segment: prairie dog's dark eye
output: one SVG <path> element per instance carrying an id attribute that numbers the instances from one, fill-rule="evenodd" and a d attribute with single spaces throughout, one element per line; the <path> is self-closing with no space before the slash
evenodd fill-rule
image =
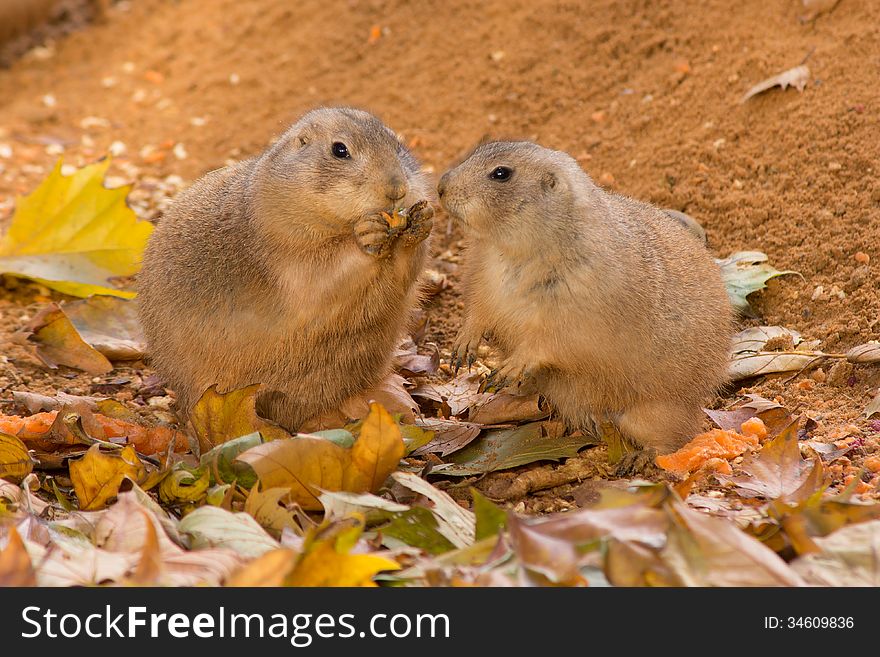
<path id="1" fill-rule="evenodd" d="M 514 171 L 510 168 L 505 166 L 499 166 L 490 172 L 489 177 L 491 180 L 500 181 L 504 181 L 508 180 L 511 176 Z"/>
<path id="2" fill-rule="evenodd" d="M 344 143 L 340 142 L 334 142 L 332 145 L 332 153 L 336 158 L 343 159 L 347 159 L 351 157 L 351 156 L 347 147 Z"/>

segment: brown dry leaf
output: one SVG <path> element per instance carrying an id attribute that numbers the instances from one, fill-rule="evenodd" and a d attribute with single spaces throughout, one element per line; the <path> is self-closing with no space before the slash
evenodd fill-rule
<path id="1" fill-rule="evenodd" d="M 482 380 L 480 374 L 463 372 L 454 379 L 444 383 L 432 383 L 419 386 L 412 391 L 412 396 L 429 399 L 448 406 L 450 416 L 459 416 L 475 405 L 488 399 L 492 395 L 479 392 L 480 385 Z"/>
<path id="2" fill-rule="evenodd" d="M 682 501 L 672 497 L 666 502 L 674 520 L 669 531 L 666 544 L 661 553 L 663 560 L 684 586 L 799 586 L 804 584 L 800 576 L 773 551 L 726 520 L 712 517 L 691 509 Z"/>
<path id="3" fill-rule="evenodd" d="M 777 86 L 784 90 L 789 86 L 793 86 L 801 93 L 805 87 L 810 77 L 809 68 L 805 65 L 800 65 L 784 72 L 766 79 L 749 89 L 740 100 L 740 104 L 744 103 L 752 97 Z"/>
<path id="4" fill-rule="evenodd" d="M 849 362 L 857 364 L 871 364 L 880 362 L 880 343 L 876 342 L 869 342 L 852 348 L 846 352 L 846 357 Z"/>
<path id="5" fill-rule="evenodd" d="M 792 418 L 789 411 L 780 404 L 755 394 L 746 394 L 748 401 L 729 411 L 704 409 L 705 414 L 720 428 L 726 430 L 738 430 L 744 422 L 753 417 L 759 418 L 765 425 L 770 436 L 774 436 L 791 424 Z"/>
<path id="6" fill-rule="evenodd" d="M 430 510 L 437 520 L 437 530 L 458 549 L 474 544 L 476 528 L 476 518 L 473 512 L 464 509 L 450 496 L 414 474 L 403 472 L 396 472 L 391 476 L 401 485 L 424 497 L 432 503 Z"/>
<path id="7" fill-rule="evenodd" d="M 261 386 L 257 384 L 224 393 L 218 392 L 216 386 L 212 386 L 205 391 L 190 413 L 190 421 L 199 444 L 200 452 L 204 454 L 218 445 L 255 432 L 260 432 L 264 439 L 269 440 L 289 438 L 289 434 L 277 425 L 258 416 L 256 412 L 256 396 Z"/>
<path id="8" fill-rule="evenodd" d="M 819 586 L 880 586 L 880 521 L 875 520 L 845 527 L 827 537 L 813 539 L 820 552 L 803 556 L 792 563 L 792 568 L 803 577 L 808 584 Z"/>
<path id="9" fill-rule="evenodd" d="M 394 356 L 394 365 L 397 370 L 412 374 L 421 375 L 425 375 L 432 374 L 437 371 L 440 363 L 440 356 L 439 349 L 431 343 L 432 351 L 430 355 L 419 354 L 415 343 L 411 338 L 407 338 L 398 348 Z"/>
<path id="10" fill-rule="evenodd" d="M 731 353 L 736 354 L 748 352 L 754 353 L 764 350 L 766 345 L 771 341 L 780 344 L 787 344 L 789 349 L 794 348 L 803 341 L 799 332 L 780 326 L 758 326 L 744 329 L 731 337 Z"/>
<path id="11" fill-rule="evenodd" d="M 141 359 L 145 355 L 146 343 L 137 313 L 136 301 L 103 295 L 96 295 L 84 300 L 62 303 L 60 309 L 67 317 L 82 339 L 111 361 L 124 361 Z"/>
<path id="12" fill-rule="evenodd" d="M 84 341 L 73 325 L 58 305 L 53 303 L 43 308 L 27 325 L 14 334 L 13 339 L 16 343 L 33 348 L 37 357 L 48 367 L 54 369 L 61 365 L 78 369 L 91 374 L 103 374 L 111 371 L 113 367 L 109 360 Z"/>
<path id="13" fill-rule="evenodd" d="M 413 457 L 429 453 L 436 453 L 443 457 L 462 449 L 479 436 L 482 428 L 478 425 L 453 419 L 425 418 L 417 422 L 420 427 L 434 432 L 434 438 L 428 443 L 412 452 Z"/>
<path id="14" fill-rule="evenodd" d="M 545 418 L 549 414 L 547 410 L 540 408 L 540 395 L 515 395 L 504 392 L 500 392 L 489 396 L 484 402 L 475 405 L 470 409 L 469 422 L 481 425 L 528 422 Z"/>
<path id="15" fill-rule="evenodd" d="M 69 462 L 70 476 L 82 511 L 103 509 L 110 499 L 116 497 L 123 479 L 127 477 L 136 482 L 140 481 L 146 476 L 146 471 L 132 446 L 127 446 L 118 451 L 108 452 L 101 451 L 101 446 L 95 443 L 81 459 Z"/>
<path id="16" fill-rule="evenodd" d="M 549 535 L 540 531 L 540 526 L 533 527 L 511 513 L 507 524 L 512 547 L 520 563 L 529 570 L 539 574 L 552 584 L 566 586 L 584 585 L 585 581 L 580 572 L 582 557 L 576 543 L 570 540 Z"/>
<path id="17" fill-rule="evenodd" d="M 30 557 L 23 541 L 14 525 L 10 525 L 7 530 L 7 540 L 5 548 L 0 551 L 0 587 L 24 587 L 37 586 L 36 577 Z"/>
<path id="18" fill-rule="evenodd" d="M 318 511 L 322 509 L 318 496 L 321 490 L 357 492 L 376 492 L 395 468 L 406 451 L 400 430 L 392 417 L 381 405 L 374 403 L 362 426 L 360 435 L 349 450 L 321 437 L 303 434 L 294 438 L 269 442 L 250 449 L 239 455 L 236 459 L 249 464 L 257 474 L 264 489 L 280 487 L 288 489 L 293 500 L 307 510 Z"/>
<path id="19" fill-rule="evenodd" d="M 746 458 L 740 466 L 745 475 L 729 476 L 718 475 L 720 481 L 737 485 L 737 493 L 745 497 L 763 497 L 767 499 L 781 499 L 793 502 L 803 501 L 821 487 L 824 478 L 821 460 L 816 458 L 813 463 L 802 458 L 797 437 L 797 424 L 793 423 L 790 429 L 764 445 L 759 452 Z M 814 486 L 803 487 L 810 480 Z"/>
<path id="20" fill-rule="evenodd" d="M 288 548 L 279 548 L 268 552 L 250 562 L 236 573 L 228 580 L 226 585 L 232 587 L 278 587 L 283 585 L 288 574 L 293 568 L 300 556 L 297 552 Z"/>
<path id="21" fill-rule="evenodd" d="M 0 478 L 8 479 L 18 483 L 33 470 L 33 462 L 24 443 L 15 436 L 0 432 Z"/>

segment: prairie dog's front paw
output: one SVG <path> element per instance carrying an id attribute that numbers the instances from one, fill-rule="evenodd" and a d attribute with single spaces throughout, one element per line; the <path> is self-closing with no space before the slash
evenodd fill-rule
<path id="1" fill-rule="evenodd" d="M 433 221 L 434 209 L 425 199 L 416 203 L 408 209 L 406 214 L 407 220 L 407 225 L 403 233 L 403 239 L 405 244 L 410 245 L 415 245 L 425 240 L 430 234 L 433 227 Z"/>
<path id="2" fill-rule="evenodd" d="M 396 235 L 391 229 L 385 218 L 380 214 L 366 216 L 354 225 L 354 237 L 359 247 L 364 253 L 381 258 L 388 254 L 390 250 Z"/>
<path id="3" fill-rule="evenodd" d="M 464 363 L 470 369 L 476 359 L 478 349 L 483 337 L 481 333 L 469 330 L 463 330 L 458 336 L 453 347 L 450 359 L 450 364 L 456 373 Z"/>
<path id="4" fill-rule="evenodd" d="M 495 390 L 514 385 L 519 386 L 524 382 L 534 377 L 535 368 L 525 362 L 514 359 L 508 359 L 503 365 L 489 373 L 484 382 L 484 388 L 494 388 Z"/>

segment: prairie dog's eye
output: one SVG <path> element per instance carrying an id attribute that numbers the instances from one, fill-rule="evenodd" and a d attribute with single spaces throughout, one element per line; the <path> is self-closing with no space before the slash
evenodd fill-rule
<path id="1" fill-rule="evenodd" d="M 508 180 L 512 175 L 513 171 L 511 168 L 504 166 L 498 166 L 490 172 L 489 177 L 491 180 L 498 181 L 502 182 Z"/>
<path id="2" fill-rule="evenodd" d="M 332 145 L 332 153 L 336 158 L 343 159 L 349 159 L 351 156 L 347 147 L 344 143 L 340 142 L 334 142 Z"/>

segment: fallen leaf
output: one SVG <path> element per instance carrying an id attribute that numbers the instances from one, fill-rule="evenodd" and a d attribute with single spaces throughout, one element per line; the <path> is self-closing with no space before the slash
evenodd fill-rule
<path id="1" fill-rule="evenodd" d="M 821 352 L 795 352 L 762 352 L 737 354 L 730 361 L 728 367 L 728 375 L 732 381 L 738 381 L 762 375 L 785 372 L 798 372 L 824 359 L 826 355 Z"/>
<path id="2" fill-rule="evenodd" d="M 70 475 L 81 510 L 94 510 L 104 508 L 110 499 L 116 497 L 123 479 L 127 477 L 138 483 L 145 476 L 146 472 L 134 449 L 128 446 L 117 451 L 109 452 L 101 451 L 101 446 L 95 443 L 82 458 L 69 462 Z"/>
<path id="3" fill-rule="evenodd" d="M 470 490 L 473 500 L 473 508 L 475 519 L 475 541 L 479 541 L 486 538 L 498 536 L 499 532 L 507 526 L 507 513 L 484 496 L 477 489 L 472 487 Z"/>
<path id="4" fill-rule="evenodd" d="M 746 497 L 762 497 L 768 499 L 781 499 L 793 502 L 800 502 L 816 492 L 823 482 L 822 461 L 818 459 L 811 463 L 802 457 L 797 437 L 797 424 L 793 422 L 791 430 L 782 433 L 774 439 L 764 445 L 760 451 L 745 458 L 739 467 L 746 474 L 733 476 L 717 476 L 722 482 L 735 485 L 739 494 Z M 814 486 L 804 488 L 804 484 L 811 478 L 811 474 L 818 466 L 819 474 L 813 474 Z"/>
<path id="5" fill-rule="evenodd" d="M 458 505 L 450 496 L 414 474 L 403 472 L 396 472 L 391 475 L 398 483 L 424 497 L 433 503 L 429 510 L 436 516 L 438 523 L 438 531 L 445 537 L 458 549 L 472 544 L 475 538 L 476 520 L 474 514 Z"/>
<path id="6" fill-rule="evenodd" d="M 37 585 L 36 577 L 31 559 L 15 526 L 11 524 L 6 531 L 7 537 L 6 546 L 0 552 L 0 587 L 28 587 Z"/>
<path id="7" fill-rule="evenodd" d="M 57 304 L 52 303 L 40 310 L 28 324 L 14 334 L 13 340 L 22 346 L 33 347 L 36 355 L 48 368 L 57 369 L 59 365 L 75 368 L 91 374 L 105 374 L 114 368 L 108 359 L 84 341 L 73 325 Z"/>
<path id="8" fill-rule="evenodd" d="M 146 350 L 145 338 L 137 316 L 136 301 L 103 295 L 96 295 L 83 300 L 61 303 L 60 307 L 83 340 L 111 361 L 129 361 L 143 358 Z"/>
<path id="9" fill-rule="evenodd" d="M 491 395 L 487 393 L 481 393 L 479 390 L 482 379 L 479 374 L 464 372 L 451 381 L 440 383 L 423 384 L 412 390 L 412 397 L 419 397 L 432 400 L 441 404 L 445 404 L 449 409 L 449 415 L 458 416 L 462 414 L 473 406 L 488 399 Z"/>
<path id="10" fill-rule="evenodd" d="M 810 77 L 810 69 L 805 65 L 800 65 L 766 79 L 750 88 L 740 99 L 741 105 L 754 96 L 777 86 L 784 90 L 789 86 L 793 86 L 801 93 L 805 87 Z"/>
<path id="11" fill-rule="evenodd" d="M 190 413 L 190 419 L 201 453 L 207 452 L 219 445 L 229 441 L 258 431 L 267 441 L 291 437 L 288 433 L 275 424 L 258 416 L 256 412 L 256 398 L 260 385 L 256 384 L 224 393 L 218 392 L 216 386 L 212 386 L 205 391 Z"/>
<path id="12" fill-rule="evenodd" d="M 299 555 L 296 551 L 286 548 L 279 548 L 266 552 L 250 562 L 233 575 L 226 584 L 231 587 L 278 587 L 283 585 L 288 574 L 297 562 Z"/>
<path id="13" fill-rule="evenodd" d="M 849 586 L 872 587 L 880 586 L 880 521 L 874 520 L 845 527 L 824 538 L 815 538 L 814 542 L 821 552 L 802 556 L 792 563 L 793 569 L 802 576 L 808 584 L 816 586 Z"/>
<path id="14" fill-rule="evenodd" d="M 540 408 L 540 398 L 539 394 L 529 395 L 517 395 L 501 392 L 492 395 L 486 400 L 471 407 L 468 417 L 469 422 L 474 424 L 485 425 L 508 423 L 519 423 L 543 419 L 549 415 L 548 410 Z"/>
<path id="15" fill-rule="evenodd" d="M 676 497 L 671 497 L 667 503 L 674 520 L 669 530 L 666 544 L 661 553 L 663 560 L 685 586 L 799 586 L 805 584 L 800 576 L 773 551 L 726 520 L 712 517 L 691 509 Z"/>
<path id="16" fill-rule="evenodd" d="M 369 523 L 372 515 L 404 512 L 409 510 L 409 506 L 397 503 L 369 493 L 354 493 L 342 491 L 322 491 L 319 497 L 325 513 L 325 519 L 330 520 L 343 519 L 355 513 L 363 515 Z"/>
<path id="17" fill-rule="evenodd" d="M 180 533 L 189 536 L 191 548 L 216 547 L 228 548 L 244 557 L 255 558 L 280 546 L 248 513 L 233 513 L 214 506 L 203 506 L 191 512 L 181 520 L 178 526 Z"/>
<path id="18" fill-rule="evenodd" d="M 260 525 L 274 536 L 279 537 L 286 526 L 299 533 L 300 528 L 293 514 L 288 508 L 287 504 L 290 497 L 290 488 L 270 488 L 262 492 L 254 488 L 250 492 L 245 502 L 244 511 L 252 516 Z"/>
<path id="19" fill-rule="evenodd" d="M 231 484 L 236 483 L 246 489 L 251 489 L 257 480 L 256 475 L 251 467 L 245 463 L 235 460 L 239 455 L 251 448 L 264 443 L 259 431 L 221 443 L 200 457 L 200 466 L 209 472 L 212 484 L 225 483 Z"/>
<path id="20" fill-rule="evenodd" d="M 383 543 L 386 547 L 393 548 L 404 546 L 417 548 L 431 555 L 439 555 L 455 550 L 455 545 L 445 536 L 440 532 L 437 517 L 428 509 L 424 507 L 413 507 L 404 511 L 392 513 L 388 518 L 389 522 L 377 528 Z"/>
<path id="21" fill-rule="evenodd" d="M 305 510 L 320 511 L 319 490 L 358 492 L 376 491 L 396 468 L 405 451 L 400 429 L 389 413 L 375 402 L 363 423 L 359 436 L 350 449 L 342 447 L 324 438 L 312 435 L 302 434 L 294 438 L 272 441 L 243 452 L 237 459 L 251 465 L 265 489 L 278 487 L 289 488 L 292 498 Z"/>
<path id="22" fill-rule="evenodd" d="M 745 352 L 758 352 L 763 350 L 769 341 L 788 342 L 792 349 L 803 340 L 799 332 L 780 326 L 758 326 L 744 329 L 732 336 L 731 341 L 732 345 L 730 350 L 733 355 Z"/>
<path id="23" fill-rule="evenodd" d="M 597 444 L 597 439 L 591 436 L 580 435 L 558 436 L 551 433 L 544 434 L 541 422 L 534 422 L 510 429 L 490 430 L 451 457 L 452 464 L 438 466 L 434 469 L 435 473 L 451 476 L 467 476 L 511 468 L 541 460 L 557 460 L 575 455 L 584 446 Z"/>
<path id="24" fill-rule="evenodd" d="M 749 316 L 754 314 L 747 300 L 750 294 L 765 288 L 768 280 L 778 276 L 798 273 L 793 271 L 779 271 L 767 263 L 768 257 L 762 252 L 737 252 L 724 259 L 716 260 L 716 264 L 720 267 L 722 278 L 725 284 L 732 306 L 737 312 Z"/>
<path id="25" fill-rule="evenodd" d="M 413 451 L 412 455 L 416 456 L 428 453 L 437 453 L 442 457 L 460 450 L 477 438 L 481 431 L 481 427 L 475 424 L 452 419 L 432 418 L 424 418 L 419 421 L 419 425 L 434 432 L 434 437 L 425 445 Z"/>
<path id="26" fill-rule="evenodd" d="M 326 586 L 347 587 L 375 587 L 374 576 L 380 572 L 399 570 L 401 565 L 390 559 L 374 554 L 353 554 L 352 549 L 363 531 L 363 522 L 351 525 L 337 534 L 325 538 L 307 539 L 302 555 L 285 580 L 285 585 L 304 587 Z"/>
<path id="27" fill-rule="evenodd" d="M 191 505 L 203 502 L 210 485 L 210 475 L 207 469 L 193 468 L 182 462 L 178 462 L 162 480 L 159 485 L 159 496 L 161 501 L 167 505 L 172 506 Z"/>
<path id="28" fill-rule="evenodd" d="M 852 348 L 846 352 L 846 357 L 849 362 L 860 364 L 870 364 L 880 362 L 880 343 L 876 342 L 869 342 Z"/>
<path id="29" fill-rule="evenodd" d="M 15 436 L 0 432 L 0 478 L 7 479 L 18 483 L 27 476 L 33 469 L 33 462 L 25 444 Z"/>
<path id="30" fill-rule="evenodd" d="M 61 410 L 35 414 L 27 417 L 0 415 L 0 431 L 15 435 L 31 448 L 52 450 L 59 445 L 70 445 L 79 442 L 62 420 L 72 412 L 80 419 L 87 434 L 95 439 L 107 441 L 124 437 L 136 450 L 144 454 L 153 454 L 166 451 L 173 441 L 175 451 L 185 451 L 188 447 L 188 441 L 183 433 L 166 426 L 149 427 L 91 412 L 87 405 L 75 402 L 70 406 L 63 406 Z"/>
<path id="31" fill-rule="evenodd" d="M 0 272 L 30 279 L 63 293 L 83 297 L 93 294 L 103 294 L 128 298 L 135 296 L 134 292 L 111 287 L 113 278 L 133 276 L 138 270 L 142 253 L 152 229 L 150 222 L 140 221 L 126 203 L 129 186 L 108 190 L 101 183 L 110 164 L 109 159 L 78 170 L 70 177 L 61 175 L 61 161 L 31 195 L 19 199 L 10 227 L 0 242 Z"/>
<path id="32" fill-rule="evenodd" d="M 407 339 L 404 343 L 399 346 L 394 356 L 393 360 L 395 369 L 414 375 L 427 375 L 432 374 L 437 371 L 440 363 L 440 354 L 435 344 L 430 346 L 434 347 L 430 355 L 419 354 L 416 345 L 412 339 Z"/>

